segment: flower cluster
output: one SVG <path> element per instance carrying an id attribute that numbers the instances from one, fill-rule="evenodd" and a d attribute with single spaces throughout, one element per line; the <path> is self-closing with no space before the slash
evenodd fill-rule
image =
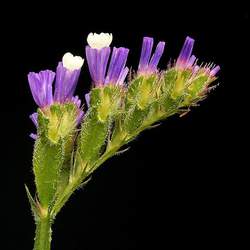
<path id="1" fill-rule="evenodd" d="M 199 71 L 200 70 L 204 71 L 208 76 L 212 77 L 216 76 L 216 75 L 220 69 L 220 66 L 218 66 L 211 64 L 209 66 L 209 64 L 202 68 L 201 67 L 197 65 L 197 60 L 195 56 L 193 55 L 192 54 L 194 43 L 194 39 L 187 37 L 182 48 L 178 58 L 176 62 L 176 69 L 181 70 L 189 69 L 193 71 L 194 74 L 197 74 Z"/>
<path id="2" fill-rule="evenodd" d="M 129 49 L 122 47 L 111 47 L 113 35 L 105 33 L 97 34 L 90 33 L 87 38 L 87 45 L 85 49 L 88 68 L 92 81 L 92 87 L 85 97 L 86 108 L 81 104 L 81 100 L 75 94 L 77 84 L 84 61 L 81 57 L 66 53 L 58 64 L 56 71 L 46 70 L 36 73 L 32 72 L 27 75 L 33 99 L 38 106 L 37 112 L 29 115 L 37 129 L 37 133 L 29 135 L 35 140 L 33 155 L 33 167 L 36 189 L 36 198 L 34 199 L 27 189 L 27 193 L 36 222 L 35 250 L 50 249 L 51 237 L 51 226 L 56 216 L 75 190 L 87 183 L 94 171 L 108 159 L 118 153 L 120 149 L 146 129 L 151 128 L 154 124 L 175 114 L 186 114 L 190 108 L 206 97 L 211 84 L 215 79 L 220 67 L 212 64 L 198 65 L 198 60 L 193 54 L 194 39 L 187 37 L 176 62 L 164 70 L 159 70 L 158 65 L 163 54 L 166 42 L 161 41 L 154 47 L 154 39 L 150 37 L 143 37 L 141 53 L 138 68 L 136 72 L 131 71 L 127 80 L 129 69 L 126 65 L 129 52 Z"/>
<path id="3" fill-rule="evenodd" d="M 76 126 L 81 122 L 84 115 L 81 105 L 81 100 L 74 94 L 84 60 L 79 56 L 74 56 L 70 53 L 66 53 L 58 64 L 56 73 L 50 70 L 45 70 L 38 73 L 32 72 L 28 74 L 28 79 L 30 87 L 34 100 L 40 109 L 44 110 L 54 104 L 58 104 L 71 103 L 75 104 L 78 110 L 78 114 L 76 118 Z M 86 55 L 87 62 L 92 81 L 94 87 L 99 88 L 110 85 L 125 87 L 124 83 L 128 73 L 129 69 L 126 65 L 129 49 L 122 47 L 110 47 L 113 38 L 112 34 L 104 33 L 97 34 L 95 33 L 90 33 L 87 38 Z M 175 69 L 180 72 L 188 70 L 192 72 L 192 77 L 200 74 L 204 74 L 213 79 L 221 68 L 212 64 L 208 64 L 202 67 L 197 64 L 197 58 L 192 54 L 194 43 L 194 39 L 187 37 L 185 41 L 175 65 Z M 145 76 L 156 75 L 159 73 L 158 68 L 158 64 L 163 54 L 165 46 L 165 41 L 159 42 L 153 52 L 154 39 L 150 37 L 144 37 L 143 40 L 140 58 L 137 73 L 138 76 Z M 33 113 L 30 117 L 37 128 L 38 126 L 37 113 Z M 88 108 L 90 104 L 90 92 L 85 95 L 85 100 Z M 30 134 L 32 138 L 36 139 L 38 135 Z M 53 85 L 54 79 L 56 84 Z"/>
<path id="4" fill-rule="evenodd" d="M 33 98 L 36 103 L 38 107 L 44 110 L 49 107 L 55 103 L 63 104 L 67 102 L 72 102 L 77 106 L 78 110 L 78 115 L 76 119 L 76 124 L 80 123 L 84 113 L 83 112 L 80 107 L 81 106 L 81 102 L 78 96 L 74 96 L 75 91 L 79 77 L 82 65 L 83 65 L 84 61 L 80 56 L 74 56 L 68 52 L 63 57 L 61 62 L 59 62 L 56 71 L 56 73 L 50 70 L 45 70 L 38 73 L 31 72 L 28 74 L 28 78 L 29 84 Z M 33 113 L 30 117 L 37 128 L 38 126 L 37 113 Z M 33 133 L 29 135 L 34 139 L 37 139 L 37 135 Z M 53 91 L 53 82 L 56 77 L 55 83 L 54 94 Z"/>

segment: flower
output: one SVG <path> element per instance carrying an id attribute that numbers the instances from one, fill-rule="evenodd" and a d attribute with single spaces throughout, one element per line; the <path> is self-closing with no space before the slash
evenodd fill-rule
<path id="1" fill-rule="evenodd" d="M 70 53 L 68 52 L 63 56 L 62 60 L 63 61 L 58 63 L 56 74 L 56 81 L 55 86 L 54 101 L 57 102 L 62 103 L 71 99 L 72 98 L 75 91 L 78 80 L 80 73 L 81 68 L 84 62 L 84 60 L 79 56 L 74 56 Z"/>
<path id="2" fill-rule="evenodd" d="M 215 77 L 215 75 L 219 72 L 220 68 L 220 66 L 216 65 L 218 66 L 213 67 L 209 73 L 209 74 L 211 77 Z"/>
<path id="3" fill-rule="evenodd" d="M 37 129 L 38 127 L 38 119 L 37 121 L 38 117 L 38 113 L 34 112 L 36 113 L 33 113 L 33 114 L 29 116 L 32 121 Z M 37 135 L 33 133 L 32 133 L 29 135 L 32 139 L 36 140 L 37 139 Z"/>
<path id="4" fill-rule="evenodd" d="M 28 75 L 28 80 L 30 87 L 34 100 L 39 107 L 39 108 L 44 109 L 56 103 L 63 104 L 66 102 L 70 102 L 75 104 L 78 109 L 78 114 L 76 118 L 76 126 L 80 123 L 82 119 L 84 114 L 80 107 L 81 105 L 81 101 L 77 96 L 73 96 L 75 91 L 78 80 L 80 73 L 80 71 L 84 61 L 80 56 L 74 56 L 70 53 L 66 53 L 63 57 L 61 62 L 58 63 L 56 74 L 52 71 L 48 70 L 42 71 L 38 73 L 30 72 Z M 30 117 L 37 129 L 38 125 L 37 117 L 38 117 L 37 113 L 33 113 Z M 56 76 L 55 91 L 54 89 L 54 96 L 52 86 Z M 38 138 L 36 134 L 29 135 L 34 139 Z"/>
<path id="5" fill-rule="evenodd" d="M 154 53 L 151 57 L 151 55 L 154 41 L 153 38 L 148 37 L 144 37 L 143 40 L 142 48 L 141 53 L 138 69 L 138 74 L 140 75 L 147 74 L 151 74 L 156 72 L 159 61 L 164 51 L 165 46 L 165 42 L 160 42 L 158 43 Z"/>
<path id="6" fill-rule="evenodd" d="M 192 68 L 195 64 L 196 58 L 193 54 L 189 59 L 186 66 L 188 68 Z"/>
<path id="7" fill-rule="evenodd" d="M 45 70 L 38 73 L 31 72 L 28 74 L 28 78 L 29 84 L 32 94 L 34 100 L 39 107 L 42 108 L 46 106 L 50 105 L 53 103 L 52 86 L 55 76 L 54 72 L 49 70 Z"/>
<path id="8" fill-rule="evenodd" d="M 86 46 L 86 56 L 90 74 L 93 82 L 97 86 L 102 86 L 108 84 L 118 85 L 122 85 L 128 73 L 128 68 L 124 66 L 126 63 L 129 50 L 125 48 L 116 48 L 114 47 L 112 52 L 111 59 L 109 65 L 108 72 L 107 69 L 108 63 L 111 51 L 111 49 L 109 46 L 112 40 L 112 34 L 106 34 L 102 33 L 98 35 L 96 34 L 90 33 L 87 39 L 89 46 Z"/>
<path id="9" fill-rule="evenodd" d="M 108 71 L 105 80 L 106 85 L 108 83 L 122 85 L 126 77 L 129 70 L 128 67 L 125 67 L 129 51 L 128 49 L 124 48 L 118 48 L 114 47 L 113 49 L 111 58 Z"/>
<path id="10" fill-rule="evenodd" d="M 87 38 L 87 42 L 91 48 L 96 49 L 101 49 L 105 47 L 109 47 L 113 39 L 113 37 L 111 33 L 110 34 L 106 33 L 99 33 L 101 34 L 94 33 L 90 33 Z"/>
<path id="11" fill-rule="evenodd" d="M 85 101 L 88 109 L 90 106 L 90 92 L 89 92 L 85 94 Z"/>
<path id="12" fill-rule="evenodd" d="M 196 60 L 195 56 L 191 56 L 193 48 L 194 43 L 194 39 L 187 37 L 182 48 L 176 63 L 176 68 L 182 70 L 193 65 L 194 61 Z"/>

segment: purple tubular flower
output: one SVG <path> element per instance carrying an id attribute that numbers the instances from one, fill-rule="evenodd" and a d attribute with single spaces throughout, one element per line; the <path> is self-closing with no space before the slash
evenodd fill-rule
<path id="1" fill-rule="evenodd" d="M 41 108 L 52 104 L 53 103 L 52 86 L 55 76 L 54 72 L 49 70 L 45 70 L 38 73 L 36 73 L 32 72 L 28 74 L 28 79 L 33 98 L 37 105 Z"/>
<path id="2" fill-rule="evenodd" d="M 32 133 L 29 135 L 32 139 L 36 140 L 38 136 L 36 134 Z"/>
<path id="3" fill-rule="evenodd" d="M 114 85 L 119 84 L 117 85 L 122 85 L 125 79 L 128 72 L 128 70 L 125 66 L 127 59 L 129 51 L 128 49 L 124 48 L 118 48 L 114 47 L 113 49 L 111 58 L 107 74 L 105 80 L 105 84 L 107 84 L 109 83 Z"/>
<path id="4" fill-rule="evenodd" d="M 71 102 L 73 102 L 79 109 L 81 105 L 81 101 L 78 96 L 75 96 L 71 98 Z"/>
<path id="5" fill-rule="evenodd" d="M 38 125 L 38 113 L 34 112 L 36 113 L 33 113 L 33 114 L 29 116 L 32 121 L 36 127 L 37 129 Z"/>
<path id="6" fill-rule="evenodd" d="M 193 68 L 193 75 L 196 75 L 197 73 L 200 69 L 201 68 L 197 65 L 196 64 Z"/>
<path id="7" fill-rule="evenodd" d="M 84 116 L 84 112 L 80 109 L 81 103 L 81 101 L 78 96 L 75 96 L 71 98 L 71 102 L 73 102 L 78 108 L 78 112 L 79 112 L 77 117 L 76 120 L 76 125 L 79 125 L 81 122 Z"/>
<path id="8" fill-rule="evenodd" d="M 29 116 L 32 121 L 37 129 L 38 127 L 38 113 L 34 113 Z M 35 140 L 37 139 L 37 135 L 33 133 L 32 134 L 31 132 L 30 137 Z"/>
<path id="9" fill-rule="evenodd" d="M 196 58 L 193 54 L 189 59 L 187 64 L 187 68 L 192 68 L 193 67 L 196 60 Z"/>
<path id="10" fill-rule="evenodd" d="M 73 97 L 79 77 L 81 69 L 72 70 L 68 70 L 68 69 L 64 67 L 62 62 L 59 62 L 58 67 L 57 65 L 56 78 L 55 87 L 54 100 L 55 102 L 64 103 L 64 102 L 69 100 Z"/>
<path id="11" fill-rule="evenodd" d="M 86 46 L 86 56 L 90 74 L 93 81 L 96 86 L 101 86 L 104 84 L 105 80 L 106 69 L 107 67 L 108 61 L 110 54 L 110 47 L 105 47 L 101 49 L 98 50 L 98 49 L 91 48 L 90 46 Z"/>
<path id="12" fill-rule="evenodd" d="M 96 86 L 104 86 L 105 84 L 122 85 L 127 75 L 128 70 L 125 66 L 127 59 L 129 50 L 125 48 L 114 48 L 112 52 L 111 59 L 109 65 L 107 72 L 107 68 L 109 58 L 111 50 L 110 47 L 105 47 L 101 49 L 96 49 L 86 46 L 86 56 L 91 77 L 93 81 Z"/>
<path id="13" fill-rule="evenodd" d="M 158 43 L 154 53 L 151 58 L 153 45 L 154 41 L 153 38 L 148 37 L 144 37 L 143 39 L 143 43 L 141 53 L 138 69 L 138 73 L 141 74 L 149 74 L 153 73 L 157 71 L 157 67 L 160 59 L 164 51 L 165 46 L 165 42 L 160 42 Z"/>
<path id="14" fill-rule="evenodd" d="M 85 99 L 88 109 L 90 106 L 90 93 L 86 93 L 88 94 L 85 94 Z"/>
<path id="15" fill-rule="evenodd" d="M 123 85 L 124 82 L 127 75 L 129 71 L 129 68 L 127 67 L 125 67 L 121 72 L 117 81 L 117 85 Z"/>
<path id="16" fill-rule="evenodd" d="M 220 66 L 218 66 L 214 67 L 210 72 L 209 74 L 212 78 L 213 77 L 219 72 L 220 68 Z"/>
<path id="17" fill-rule="evenodd" d="M 190 59 L 190 57 L 192 53 L 194 43 L 194 39 L 187 37 L 182 48 L 176 63 L 176 67 L 179 69 L 184 69 L 190 64 L 190 60 L 192 57 Z"/>

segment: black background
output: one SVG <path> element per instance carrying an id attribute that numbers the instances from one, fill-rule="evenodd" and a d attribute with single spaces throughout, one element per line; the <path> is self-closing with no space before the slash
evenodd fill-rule
<path id="1" fill-rule="evenodd" d="M 34 225 L 24 188 L 24 182 L 34 191 L 31 163 L 33 143 L 28 134 L 35 129 L 27 116 L 37 108 L 31 96 L 26 77 L 28 72 L 55 68 L 62 55 L 67 51 L 84 56 L 84 48 L 88 32 L 113 32 L 113 45 L 131 48 L 128 65 L 136 68 L 138 63 L 142 36 L 152 36 L 157 41 L 165 39 L 167 46 L 159 67 L 164 68 L 170 59 L 176 58 L 186 36 L 190 34 L 196 41 L 194 52 L 204 62 L 213 61 L 221 66 L 219 77 L 219 87 L 197 108 L 182 118 L 175 116 L 162 123 L 160 127 L 144 132 L 132 143 L 129 151 L 106 162 L 96 173 L 93 179 L 84 190 L 77 191 L 58 216 L 54 227 L 52 250 L 84 250 L 105 249 L 109 250 L 150 249 L 206 249 L 222 248 L 235 245 L 237 250 L 242 241 L 238 236 L 241 218 L 241 183 L 240 169 L 248 164 L 242 164 L 236 154 L 236 150 L 239 146 L 238 140 L 243 120 L 241 114 L 244 103 L 238 99 L 246 90 L 249 81 L 244 80 L 244 73 L 247 68 L 247 24 L 249 17 L 245 6 L 239 2 L 237 6 L 227 4 L 220 8 L 216 2 L 208 2 L 193 4 L 175 4 L 156 2 L 132 4 L 128 2 L 81 4 L 72 1 L 54 8 L 49 4 L 42 3 L 30 5 L 14 6 L 2 10 L 1 59 L 1 183 L 2 228 L 4 232 L 1 249 L 33 249 Z M 85 63 L 76 92 L 81 98 L 90 87 L 90 77 Z"/>

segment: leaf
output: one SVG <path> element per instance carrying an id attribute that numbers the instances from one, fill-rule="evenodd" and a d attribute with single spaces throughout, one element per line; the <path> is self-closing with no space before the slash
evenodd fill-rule
<path id="1" fill-rule="evenodd" d="M 91 109 L 87 114 L 85 117 L 84 122 L 82 125 L 81 131 L 79 136 L 78 145 L 79 143 L 78 150 L 79 154 L 81 157 L 82 161 L 86 164 L 90 162 L 95 161 L 99 156 L 101 152 L 101 149 L 105 143 L 108 133 L 110 125 L 110 121 L 109 119 L 104 122 L 102 122 L 98 119 L 96 109 Z"/>
<path id="2" fill-rule="evenodd" d="M 124 122 L 124 127 L 126 131 L 130 134 L 133 134 L 135 130 L 137 130 L 142 124 L 145 118 L 149 112 L 149 107 L 145 109 L 141 109 L 136 105 L 134 105 L 128 112 L 126 115 Z"/>
<path id="3" fill-rule="evenodd" d="M 27 195 L 31 208 L 33 216 L 34 216 L 35 220 L 37 220 L 39 216 L 39 207 L 38 209 L 37 204 L 34 200 L 32 196 L 29 191 L 28 187 L 25 184 L 25 188 Z"/>
<path id="4" fill-rule="evenodd" d="M 62 140 L 55 144 L 51 143 L 45 136 L 40 135 L 36 141 L 34 150 L 33 159 L 33 169 L 35 176 L 35 181 L 37 189 L 38 197 L 42 207 L 47 209 L 51 205 L 53 200 L 54 200 L 54 196 L 56 192 L 58 180 L 59 179 L 60 173 L 64 158 L 64 144 Z"/>

